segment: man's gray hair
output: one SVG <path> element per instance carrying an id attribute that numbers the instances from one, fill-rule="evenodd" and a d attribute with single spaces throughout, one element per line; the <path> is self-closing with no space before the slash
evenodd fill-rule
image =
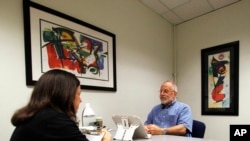
<path id="1" fill-rule="evenodd" d="M 177 93 L 178 89 L 177 90 L 177 85 L 172 81 L 170 80 L 168 80 L 163 83 L 171 83 L 172 85 L 172 90 Z"/>

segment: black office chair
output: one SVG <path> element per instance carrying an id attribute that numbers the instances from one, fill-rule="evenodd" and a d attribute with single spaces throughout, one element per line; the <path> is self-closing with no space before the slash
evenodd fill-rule
<path id="1" fill-rule="evenodd" d="M 204 138 L 206 127 L 205 123 L 201 121 L 195 120 L 193 120 L 192 135 L 192 137 L 203 138 Z"/>

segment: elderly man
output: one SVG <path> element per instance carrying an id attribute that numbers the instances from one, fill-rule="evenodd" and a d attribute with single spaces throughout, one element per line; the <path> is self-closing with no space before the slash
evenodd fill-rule
<path id="1" fill-rule="evenodd" d="M 160 98 L 161 104 L 159 104 L 154 107 L 153 108 L 148 115 L 147 119 L 144 124 L 145 125 L 145 129 L 149 134 L 156 135 L 169 134 L 174 135 L 178 135 L 191 137 L 192 127 L 193 122 L 191 109 L 190 108 L 187 104 L 177 101 L 176 97 L 177 95 L 177 87 L 175 83 L 171 81 L 167 81 L 163 82 L 160 88 Z"/>

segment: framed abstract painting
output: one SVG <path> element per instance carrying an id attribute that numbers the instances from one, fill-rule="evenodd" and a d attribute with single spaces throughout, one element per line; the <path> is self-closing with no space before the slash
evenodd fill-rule
<path id="1" fill-rule="evenodd" d="M 41 75 L 45 72 L 51 69 L 63 69 L 73 73 L 78 77 L 81 83 L 81 88 L 84 89 L 111 91 L 116 91 L 116 56 L 115 54 L 116 38 L 115 34 L 75 18 L 52 9 L 27 0 L 23 0 L 24 27 L 25 37 L 25 51 L 26 73 L 26 85 L 34 85 Z"/>
<path id="2" fill-rule="evenodd" d="M 239 41 L 232 42 L 207 48 L 201 50 L 201 66 L 202 98 L 201 97 L 202 105 L 202 115 L 234 115 L 234 116 L 238 115 L 238 101 L 239 97 L 238 93 L 239 81 Z"/>

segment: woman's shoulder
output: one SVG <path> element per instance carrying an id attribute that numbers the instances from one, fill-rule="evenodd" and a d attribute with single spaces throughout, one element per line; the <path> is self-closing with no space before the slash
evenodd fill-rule
<path id="1" fill-rule="evenodd" d="M 40 126 L 49 125 L 51 129 L 52 128 L 60 128 L 64 126 L 68 126 L 75 127 L 76 125 L 76 123 L 66 114 L 62 112 L 57 111 L 51 108 L 46 108 L 41 110 L 33 117 L 32 122 L 32 124 L 36 124 Z"/>
<path id="2" fill-rule="evenodd" d="M 45 108 L 36 113 L 33 119 L 36 120 L 44 121 L 46 120 L 55 121 L 53 120 L 58 120 L 58 118 L 61 119 L 67 119 L 71 120 L 70 119 L 65 113 L 57 111 L 51 108 Z"/>
<path id="3" fill-rule="evenodd" d="M 45 108 L 41 109 L 41 110 L 37 112 L 36 116 L 52 116 L 64 114 L 65 115 L 63 112 L 60 112 L 55 110 L 51 108 Z"/>

